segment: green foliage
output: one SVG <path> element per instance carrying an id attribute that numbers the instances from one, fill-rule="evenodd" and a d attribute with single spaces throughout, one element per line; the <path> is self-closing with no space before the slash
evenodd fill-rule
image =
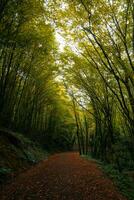
<path id="1" fill-rule="evenodd" d="M 121 173 L 111 165 L 101 165 L 101 166 L 104 171 L 108 176 L 109 177 L 112 179 L 115 184 L 119 189 L 123 195 L 127 197 L 128 200 L 133 200 L 134 198 L 134 183 L 133 185 L 134 179 L 133 181 L 132 177 L 130 177 L 127 175 Z"/>
<path id="2" fill-rule="evenodd" d="M 128 200 L 133 200 L 134 198 L 134 180 L 131 174 L 123 172 L 119 172 L 119 170 L 115 167 L 117 167 L 116 165 L 108 164 L 96 159 L 94 159 L 90 154 L 88 155 L 81 155 L 81 157 L 88 160 L 92 160 L 96 162 L 101 169 L 103 170 L 104 174 L 106 174 L 108 178 L 110 178 L 117 187 L 122 194 L 127 197 Z"/>
<path id="3" fill-rule="evenodd" d="M 133 148 L 134 144 L 134 78 L 134 64 L 133 55 L 134 51 L 133 34 L 134 21 L 133 18 L 133 5 L 132 1 L 119 0 L 111 1 L 66 1 L 61 2 L 58 0 L 54 2 L 50 1 L 51 6 L 50 11 L 56 11 L 50 13 L 56 13 L 56 20 L 55 18 L 55 14 L 51 16 L 57 21 L 56 27 L 67 42 L 65 49 L 61 56 L 60 65 L 61 70 L 66 87 L 75 105 L 73 109 L 76 121 L 77 131 L 77 137 L 80 154 L 84 153 L 87 144 L 90 145 L 90 152 L 96 157 L 108 163 L 114 163 L 121 170 L 124 168 L 133 168 L 134 164 L 134 152 Z M 88 134 L 85 133 L 86 126 L 83 122 L 82 112 L 86 114 L 90 120 L 88 120 L 89 127 L 87 132 Z M 119 136 L 124 137 L 124 141 L 129 139 L 129 145 L 125 145 Z M 63 26 L 63 18 L 66 23 Z M 57 7 L 55 9 L 55 2 L 57 3 Z M 125 157 L 127 157 L 127 161 L 125 164 Z M 84 140 L 87 135 L 88 140 Z"/>
<path id="4" fill-rule="evenodd" d="M 113 163 L 115 167 L 121 171 L 126 170 L 126 171 L 129 170 L 134 170 L 133 152 L 132 144 L 129 138 L 125 137 L 122 137 L 121 135 L 121 137 L 117 139 L 114 145 L 112 146 L 113 150 L 113 161 L 111 158 L 111 163 Z"/>
<path id="5" fill-rule="evenodd" d="M 3 183 L 8 177 L 12 171 L 13 170 L 9 168 L 5 168 L 1 167 L 0 170 L 0 183 Z"/>
<path id="6" fill-rule="evenodd" d="M 9 130 L 0 130 L 0 181 L 4 181 L 5 179 L 9 178 L 12 172 L 15 172 L 21 169 L 27 168 L 29 165 L 34 164 L 38 162 L 47 158 L 48 154 L 44 149 L 40 147 L 40 146 L 36 141 L 36 143 L 23 136 L 22 134 L 8 131 Z"/>
<path id="7" fill-rule="evenodd" d="M 45 139 L 45 134 L 51 134 L 56 136 L 50 136 L 51 139 L 55 137 L 56 144 L 61 134 L 62 141 L 58 142 L 63 146 L 66 145 L 68 139 L 63 139 L 63 130 L 60 132 L 60 126 L 66 126 L 65 133 L 67 128 L 65 121 L 68 121 L 68 128 L 73 122 L 73 117 L 68 113 L 70 112 L 66 105 L 69 101 L 64 91 L 62 93 L 63 87 L 55 80 L 58 73 L 58 66 L 56 63 L 55 59 L 57 55 L 57 45 L 55 40 L 54 29 L 51 21 L 48 17 L 48 5 L 41 0 L 31 0 L 13 1 L 9 0 L 7 1 L 2 1 L 1 5 L 0 24 L 0 126 L 26 134 L 28 137 L 38 141 L 42 144 Z M 35 160 L 34 159 L 29 151 L 29 155 L 25 156 L 31 160 Z M 63 141 L 64 145 L 60 143 Z"/>
<path id="8" fill-rule="evenodd" d="M 71 148 L 76 137 L 80 152 L 86 154 L 90 151 L 95 157 L 107 162 L 116 164 L 121 171 L 124 168 L 133 168 L 134 156 L 134 104 L 134 78 L 133 74 L 134 70 L 133 59 L 134 46 L 133 41 L 133 29 L 134 25 L 133 14 L 133 5 L 132 1 L 119 0 L 111 1 L 74 1 L 66 0 L 62 1 L 25 0 L 19 1 L 3 0 L 1 4 L 0 13 L 0 125 L 15 130 L 27 133 L 28 137 L 41 143 L 52 147 L 66 150 Z M 64 39 L 66 44 L 63 52 L 59 51 L 55 33 L 60 32 Z M 120 135 L 130 141 L 127 146 L 118 135 Z M 125 157 L 129 158 L 125 164 Z M 29 154 L 30 159 L 32 160 L 31 154 Z"/>

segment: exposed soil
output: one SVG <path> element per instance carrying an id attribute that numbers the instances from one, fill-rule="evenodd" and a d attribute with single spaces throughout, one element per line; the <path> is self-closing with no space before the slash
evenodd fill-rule
<path id="1" fill-rule="evenodd" d="M 49 157 L 49 159 L 41 162 L 38 165 L 34 166 L 27 171 L 21 174 L 15 178 L 13 182 L 5 186 L 4 186 L 3 190 L 0 195 L 0 200 L 61 200 L 126 200 L 126 198 L 122 196 L 114 185 L 111 180 L 110 180 L 103 174 L 101 170 L 94 161 L 89 161 L 79 157 L 78 153 L 60 153 Z"/>

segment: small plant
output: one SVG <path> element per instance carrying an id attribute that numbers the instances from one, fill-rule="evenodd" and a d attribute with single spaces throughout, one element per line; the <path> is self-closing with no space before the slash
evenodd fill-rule
<path id="1" fill-rule="evenodd" d="M 115 165 L 104 163 L 99 160 L 94 159 L 91 155 L 82 155 L 80 156 L 88 160 L 92 160 L 96 161 L 98 165 L 103 171 L 113 182 L 117 187 L 122 194 L 127 197 L 128 200 L 134 200 L 134 180 L 126 174 L 124 174 L 120 172 L 119 171 L 116 167 L 116 165 Z"/>
<path id="2" fill-rule="evenodd" d="M 7 179 L 9 175 L 12 171 L 13 170 L 9 168 L 5 168 L 1 167 L 0 170 L 0 183 L 1 183 L 6 179 Z"/>
<path id="3" fill-rule="evenodd" d="M 129 176 L 119 172 L 113 165 L 101 165 L 101 167 L 105 173 L 106 173 L 108 177 L 110 177 L 116 186 L 118 187 L 122 194 L 128 198 L 128 200 L 134 200 L 134 180 L 130 177 Z"/>

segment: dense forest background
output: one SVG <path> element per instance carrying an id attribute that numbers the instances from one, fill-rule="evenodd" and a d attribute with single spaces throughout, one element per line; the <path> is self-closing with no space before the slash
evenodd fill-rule
<path id="1" fill-rule="evenodd" d="M 102 0 L 98 1 L 76 0 L 53 1 L 35 0 L 1 0 L 0 5 L 0 126 L 16 131 L 20 132 L 31 138 L 47 148 L 58 148 L 64 150 L 68 150 L 72 148 L 74 143 L 78 145 L 80 154 L 89 154 L 106 162 L 114 164 L 120 171 L 125 167 L 131 169 L 134 165 L 134 5 L 133 0 Z"/>

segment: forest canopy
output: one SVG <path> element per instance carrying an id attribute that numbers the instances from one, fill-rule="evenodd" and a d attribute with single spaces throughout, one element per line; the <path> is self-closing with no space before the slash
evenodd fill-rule
<path id="1" fill-rule="evenodd" d="M 7 126 L 13 129 L 28 133 L 36 138 L 44 138 L 44 144 L 49 146 L 47 140 L 57 143 L 59 142 L 59 146 L 67 148 L 74 143 L 77 143 L 81 154 L 87 154 L 90 152 L 93 156 L 110 163 L 115 163 L 120 170 L 125 163 L 125 159 L 128 158 L 127 164 L 131 167 L 130 163 L 134 163 L 134 4 L 132 0 L 102 0 L 98 1 L 76 0 L 71 1 L 67 0 L 62 1 L 24 0 L 20 1 L 2 0 L 0 4 L 0 76 L 0 120 L 1 126 Z"/>

